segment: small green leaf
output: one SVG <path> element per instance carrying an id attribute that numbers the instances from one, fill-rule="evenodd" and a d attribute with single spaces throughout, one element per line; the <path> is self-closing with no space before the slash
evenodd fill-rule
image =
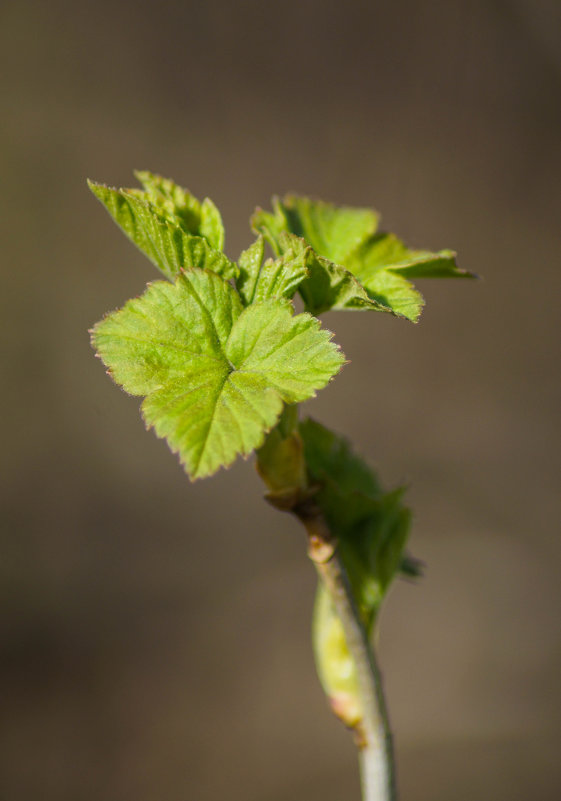
<path id="1" fill-rule="evenodd" d="M 299 424 L 310 482 L 317 485 L 315 498 L 337 543 L 340 556 L 348 574 L 367 634 L 371 634 L 381 604 L 395 575 L 405 569 L 411 574 L 413 560 L 403 554 L 410 526 L 410 512 L 402 503 L 403 489 L 398 489 L 385 494 L 376 477 L 362 459 L 353 452 L 348 442 L 313 420 L 309 419 Z M 363 715 L 356 668 L 348 648 L 341 622 L 325 588 L 320 581 L 318 587 L 314 612 L 313 631 L 314 652 L 319 676 L 334 711 L 349 727 L 355 727 Z"/>
<path id="2" fill-rule="evenodd" d="M 456 266 L 454 251 L 445 250 L 435 253 L 409 249 L 393 234 L 376 232 L 379 217 L 375 212 L 365 209 L 339 208 L 322 202 L 294 196 L 288 196 L 281 200 L 274 198 L 273 213 L 257 210 L 252 218 L 252 227 L 264 235 L 278 255 L 283 252 L 283 234 L 288 233 L 301 238 L 312 248 L 308 260 L 309 278 L 300 285 L 300 292 L 309 311 L 318 314 L 329 309 L 370 309 L 389 312 L 416 322 L 424 304 L 422 296 L 406 279 L 432 277 L 474 277 Z"/>
<path id="3" fill-rule="evenodd" d="M 291 232 L 303 238 L 318 253 L 335 263 L 344 264 L 345 258 L 357 248 L 361 243 L 375 232 L 378 226 L 379 216 L 375 211 L 364 208 L 338 207 L 322 201 L 314 201 L 304 197 L 289 195 L 282 200 L 282 207 Z"/>
<path id="4" fill-rule="evenodd" d="M 263 237 L 259 236 L 255 243 L 247 250 L 242 253 L 238 262 L 240 275 L 236 282 L 236 286 L 245 304 L 259 302 L 273 297 L 289 299 L 293 297 L 299 286 L 308 276 L 305 250 L 291 247 L 291 242 L 287 242 L 282 256 L 274 260 L 268 259 L 263 263 L 264 248 L 263 243 Z"/>
<path id="5" fill-rule="evenodd" d="M 308 270 L 308 278 L 301 283 L 299 290 L 307 311 L 317 316 L 322 313 L 331 309 L 340 310 L 356 310 L 371 309 L 390 312 L 390 308 L 384 306 L 380 300 L 371 297 L 352 273 L 343 267 L 320 256 L 301 239 L 290 236 L 295 251 L 297 241 L 305 250 L 305 260 Z"/>
<path id="6" fill-rule="evenodd" d="M 221 252 L 224 236 L 219 213 L 210 200 L 205 200 L 202 205 L 193 196 L 170 181 L 145 172 L 138 172 L 137 176 L 144 186 L 144 190 L 132 189 L 115 189 L 89 181 L 88 186 L 132 242 L 170 279 L 174 279 L 182 268 L 197 267 L 211 270 L 226 278 L 237 276 L 237 266 Z"/>
<path id="7" fill-rule="evenodd" d="M 459 269 L 455 262 L 456 255 L 453 251 L 445 250 L 436 253 L 410 250 L 395 235 L 387 233 L 379 233 L 366 240 L 346 261 L 346 267 L 353 273 L 366 289 L 369 295 L 399 314 L 414 322 L 418 319 L 424 303 L 422 296 L 406 279 L 417 278 L 473 277 L 473 275 Z"/>
<path id="8" fill-rule="evenodd" d="M 364 285 L 367 290 L 369 297 L 377 302 L 386 309 L 413 322 L 417 322 L 425 302 L 423 297 L 408 280 L 390 270 L 380 270 L 369 279 Z"/>
<path id="9" fill-rule="evenodd" d="M 378 498 L 382 493 L 377 477 L 361 457 L 354 453 L 348 440 L 342 437 L 311 418 L 307 418 L 299 423 L 301 433 L 305 442 L 305 451 L 308 468 L 314 480 L 321 482 L 326 479 L 333 481 L 337 486 L 339 491 L 344 494 L 361 493 L 371 498 Z"/>
<path id="10" fill-rule="evenodd" d="M 280 245 L 280 238 L 282 234 L 290 231 L 289 224 L 279 199 L 274 197 L 272 201 L 273 209 L 272 213 L 265 211 L 261 208 L 257 208 L 251 217 L 250 222 L 252 228 L 257 234 L 261 234 L 268 243 L 276 256 L 280 256 L 282 252 Z"/>
<path id="11" fill-rule="evenodd" d="M 224 247 L 225 237 L 225 232 L 220 212 L 210 198 L 205 198 L 201 206 L 201 221 L 199 229 L 200 235 L 206 239 L 215 250 L 222 251 Z"/>
<path id="12" fill-rule="evenodd" d="M 352 451 L 348 442 L 309 418 L 299 425 L 311 482 L 318 484 L 317 501 L 325 516 L 329 526 L 339 541 L 339 546 L 357 596 L 360 600 L 366 623 L 370 624 L 393 578 L 401 567 L 409 526 L 410 511 L 402 504 L 402 488 L 385 494 L 376 477 L 363 460 Z"/>
<path id="13" fill-rule="evenodd" d="M 274 213 L 270 214 L 258 209 L 252 219 L 253 228 L 266 231 L 270 242 L 276 243 L 282 231 L 287 231 L 301 237 L 319 254 L 333 262 L 342 264 L 345 258 L 377 229 L 379 215 L 371 209 L 344 207 L 337 207 L 331 204 L 289 194 L 282 201 L 277 198 L 273 200 Z"/>
<path id="14" fill-rule="evenodd" d="M 373 308 L 390 311 L 382 308 L 379 302 L 370 298 L 365 290 L 351 273 L 342 266 L 319 254 L 306 234 L 316 243 L 324 244 L 329 251 L 338 254 L 356 246 L 376 228 L 377 220 L 375 213 L 362 209 L 337 209 L 329 204 L 319 203 L 315 204 L 306 199 L 291 196 L 282 203 L 277 197 L 273 199 L 273 214 L 258 208 L 251 219 L 253 229 L 263 235 L 278 257 L 290 251 L 306 265 L 307 278 L 301 281 L 299 290 L 308 312 L 315 315 L 331 309 L 360 309 Z M 297 207 L 302 208 L 302 217 L 297 214 Z M 335 239 L 339 234 L 341 241 Z"/>
<path id="15" fill-rule="evenodd" d="M 292 293 L 298 289 L 308 311 L 316 316 L 331 309 L 361 309 L 374 308 L 384 311 L 391 311 L 369 296 L 359 282 L 348 270 L 318 255 L 303 238 L 281 231 L 276 242 L 276 252 L 282 254 L 279 258 L 285 261 L 286 267 L 283 272 Z M 273 264 L 279 263 L 278 258 Z"/>
<path id="16" fill-rule="evenodd" d="M 291 509 L 303 495 L 307 495 L 308 489 L 307 467 L 305 463 L 303 442 L 299 432 L 298 419 L 298 404 L 286 405 L 282 415 L 274 429 L 268 433 L 264 443 L 257 452 L 256 469 L 268 488 L 267 499 L 279 508 Z"/>
<path id="17" fill-rule="evenodd" d="M 131 301 L 96 325 L 93 331 L 93 342 L 114 380 L 132 395 L 146 395 L 141 408 L 147 426 L 153 426 L 158 436 L 165 437 L 193 479 L 210 475 L 223 466 L 229 466 L 239 454 L 246 456 L 263 443 L 265 435 L 276 423 L 285 403 L 296 403 L 311 397 L 339 371 L 344 358 L 318 321 L 306 314 L 294 316 L 291 303 L 272 299 L 243 308 L 238 294 L 227 282 L 212 272 L 192 268 L 178 277 L 174 283 L 154 282 L 140 298 Z"/>
<path id="18" fill-rule="evenodd" d="M 147 171 L 135 171 L 134 175 L 142 186 L 142 189 L 130 189 L 124 190 L 153 205 L 159 213 L 175 225 L 180 225 L 187 233 L 198 234 L 201 221 L 201 202 L 187 190 L 181 187 L 171 180 Z"/>
<path id="19" fill-rule="evenodd" d="M 177 185 L 173 181 L 151 173 L 147 171 L 135 171 L 135 176 L 143 186 L 144 191 L 138 190 L 127 190 L 157 207 L 170 222 L 180 226 L 189 234 L 204 237 L 212 248 L 219 251 L 223 251 L 225 236 L 224 227 L 219 210 L 209 198 L 205 198 L 201 204 L 189 191 Z"/>
<path id="20" fill-rule="evenodd" d="M 239 275 L 236 280 L 236 287 L 242 299 L 244 305 L 248 305 L 252 302 L 255 292 L 255 288 L 259 277 L 264 256 L 264 241 L 262 236 L 259 236 L 251 246 L 242 252 L 238 260 Z"/>

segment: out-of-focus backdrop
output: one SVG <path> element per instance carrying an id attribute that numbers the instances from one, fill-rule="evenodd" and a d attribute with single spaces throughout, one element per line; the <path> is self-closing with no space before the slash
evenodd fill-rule
<path id="1" fill-rule="evenodd" d="M 423 283 L 428 304 L 418 327 L 380 314 L 326 315 L 352 364 L 308 407 L 313 415 L 357 441 L 389 486 L 405 480 L 416 515 L 411 550 L 428 564 L 421 584 L 396 583 L 382 618 L 380 652 L 396 738 L 402 801 L 557 801 L 561 796 L 561 724 L 559 356 L 561 119 L 561 7 L 556 0 L 478 0 L 459 2 L 227 2 L 4 1 L 0 10 L 2 329 L 2 459 L 0 797 L 6 801 L 208 801 L 221 798 L 248 801 L 337 801 L 359 797 L 353 743 L 327 710 L 314 673 L 308 630 L 315 581 L 297 524 L 267 507 L 251 464 L 240 463 L 211 480 L 190 485 L 165 444 L 143 430 L 135 399 L 126 398 L 105 376 L 88 343 L 87 327 L 157 277 L 150 264 L 128 243 L 85 187 L 86 176 L 115 185 L 131 185 L 133 167 L 159 171 L 218 203 L 227 227 L 227 252 L 234 257 L 250 242 L 248 215 L 274 193 L 296 190 L 340 203 L 376 206 L 388 227 L 418 247 L 458 249 L 461 265 L 484 276 L 484 282 Z"/>

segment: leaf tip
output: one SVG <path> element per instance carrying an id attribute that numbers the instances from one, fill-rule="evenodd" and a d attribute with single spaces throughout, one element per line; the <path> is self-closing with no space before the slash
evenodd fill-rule
<path id="1" fill-rule="evenodd" d="M 261 206 L 256 206 L 253 212 L 250 217 L 250 226 L 252 231 L 257 234 L 261 235 L 261 229 L 258 224 L 258 218 L 263 214 L 263 210 Z"/>
<path id="2" fill-rule="evenodd" d="M 104 185 L 99 182 L 93 180 L 87 177 L 86 183 L 91 192 L 97 197 L 99 193 L 104 187 L 105 189 Z"/>

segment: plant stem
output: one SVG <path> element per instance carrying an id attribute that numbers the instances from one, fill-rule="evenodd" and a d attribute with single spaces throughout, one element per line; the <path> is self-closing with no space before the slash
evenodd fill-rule
<path id="1" fill-rule="evenodd" d="M 362 717 L 359 723 L 353 729 L 359 752 L 359 756 L 363 801 L 396 801 L 395 775 L 392 740 L 380 671 L 357 605 L 344 563 L 338 551 L 336 537 L 332 534 L 321 510 L 314 499 L 314 492 L 309 483 L 301 439 L 297 426 L 297 408 L 287 406 L 279 426 L 272 432 L 258 456 L 258 470 L 269 490 L 267 500 L 278 509 L 291 512 L 305 527 L 308 537 L 308 554 L 314 565 L 341 622 L 348 650 L 355 664 Z"/>
<path id="2" fill-rule="evenodd" d="M 306 527 L 309 543 L 308 552 L 330 596 L 342 624 L 349 651 L 355 663 L 363 712 L 363 719 L 355 731 L 359 752 L 363 801 L 396 801 L 395 774 L 391 730 L 383 691 L 381 674 L 359 613 L 346 570 L 337 550 L 337 544 L 328 528 L 321 511 L 312 504 L 299 507 L 293 511 Z"/>

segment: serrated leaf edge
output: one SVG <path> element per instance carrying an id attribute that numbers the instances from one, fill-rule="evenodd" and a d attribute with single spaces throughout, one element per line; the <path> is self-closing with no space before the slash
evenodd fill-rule
<path id="1" fill-rule="evenodd" d="M 273 424 L 263 429 L 259 441 L 249 452 L 237 451 L 230 461 L 221 464 L 213 471 L 200 474 L 189 472 L 186 462 L 181 456 L 180 449 L 173 446 L 164 435 L 161 436 L 154 430 L 158 439 L 165 440 L 167 447 L 175 454 L 189 479 L 193 482 L 199 479 L 209 477 L 217 473 L 221 469 L 229 469 L 240 456 L 246 462 L 256 450 L 262 446 L 268 433 L 276 426 L 285 405 L 294 405 L 283 401 L 279 391 L 273 387 L 267 387 L 267 392 L 274 394 L 280 402 L 279 412 Z M 334 332 L 324 327 L 319 319 L 308 312 L 294 313 L 294 307 L 290 300 L 270 298 L 291 311 L 291 320 L 305 318 L 313 323 L 316 331 L 324 335 L 325 340 L 331 345 L 335 353 L 343 357 L 340 363 L 339 368 L 324 384 L 314 389 L 308 400 L 315 398 L 318 391 L 325 388 L 339 374 L 343 367 L 350 363 L 346 358 L 339 344 L 334 341 Z M 133 298 L 129 298 L 122 306 L 106 312 L 101 319 L 88 330 L 90 337 L 90 344 L 95 352 L 95 357 L 101 361 L 105 368 L 105 372 L 117 387 L 129 397 L 140 397 L 128 391 L 114 378 L 112 369 L 107 365 L 98 351 L 95 338 L 98 329 L 108 317 L 122 310 L 126 304 L 133 300 L 139 299 L 142 295 L 137 295 Z M 141 396 L 140 413 L 146 430 L 154 429 L 156 423 L 150 423 L 146 420 L 143 406 L 147 396 Z M 199 268 L 182 268 L 180 273 L 185 274 L 191 271 L 197 271 L 217 276 L 212 271 Z M 253 371 L 235 368 L 226 376 L 224 384 L 232 372 L 244 372 L 249 373 Z M 143 295 L 157 280 L 147 282 Z M 258 301 L 252 307 L 265 305 L 268 301 Z M 204 450 L 203 446 L 198 462 L 200 463 Z M 226 284 L 231 287 L 228 281 L 218 276 Z M 242 308 L 242 313 L 251 306 L 247 306 Z"/>

